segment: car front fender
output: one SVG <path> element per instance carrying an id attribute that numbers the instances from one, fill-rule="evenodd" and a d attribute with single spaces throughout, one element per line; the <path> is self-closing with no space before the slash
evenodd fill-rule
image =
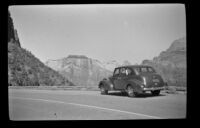
<path id="1" fill-rule="evenodd" d="M 113 89 L 113 85 L 111 81 L 107 79 L 103 79 L 102 82 L 101 80 L 98 86 L 100 89 L 100 86 L 105 86 L 103 87 L 107 90 L 112 90 Z"/>

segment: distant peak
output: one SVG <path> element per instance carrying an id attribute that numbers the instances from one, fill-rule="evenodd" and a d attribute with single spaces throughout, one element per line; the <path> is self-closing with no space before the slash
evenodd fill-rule
<path id="1" fill-rule="evenodd" d="M 177 39 L 174 41 L 173 41 L 171 45 L 167 50 L 169 52 L 173 51 L 186 50 L 186 38 L 184 37 Z"/>
<path id="2" fill-rule="evenodd" d="M 84 59 L 88 59 L 88 57 L 84 55 L 70 55 L 66 58 L 77 58 Z"/>
<path id="3" fill-rule="evenodd" d="M 20 47 L 21 47 L 20 44 L 18 35 L 17 31 L 14 27 L 13 20 L 11 16 L 10 17 L 10 13 L 8 10 L 8 44 L 9 42 L 15 44 L 16 44 Z"/>

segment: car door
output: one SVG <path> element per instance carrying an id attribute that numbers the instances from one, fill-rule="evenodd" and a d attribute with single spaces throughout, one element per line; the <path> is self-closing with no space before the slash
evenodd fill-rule
<path id="1" fill-rule="evenodd" d="M 124 81 L 125 83 L 124 79 L 126 78 L 126 69 L 127 68 L 124 67 L 120 68 L 118 77 L 115 79 L 115 88 L 120 90 L 123 89 L 124 89 Z"/>
<path id="2" fill-rule="evenodd" d="M 120 68 L 116 68 L 114 71 L 113 75 L 112 80 L 114 87 L 114 89 L 118 89 L 120 76 Z"/>
<path id="3" fill-rule="evenodd" d="M 120 82 L 120 87 L 118 88 L 122 89 L 126 89 L 126 85 L 129 84 L 129 80 L 133 78 L 133 74 L 132 70 L 128 67 L 127 67 L 123 69 L 122 68 L 120 76 L 121 78 L 119 84 Z"/>

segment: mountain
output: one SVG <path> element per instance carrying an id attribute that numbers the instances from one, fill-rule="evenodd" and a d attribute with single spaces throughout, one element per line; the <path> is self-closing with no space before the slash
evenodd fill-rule
<path id="1" fill-rule="evenodd" d="M 56 60 L 48 60 L 45 64 L 50 67 L 57 71 L 65 77 L 71 81 L 76 85 L 88 87 L 89 86 L 97 86 L 100 80 L 111 75 L 113 71 L 111 71 L 105 68 L 105 65 L 101 62 L 97 60 L 89 58 L 83 55 L 69 55 L 68 57 Z"/>
<path id="2" fill-rule="evenodd" d="M 120 66 L 120 64 L 115 60 L 111 60 L 109 61 L 105 61 L 101 63 L 103 68 L 107 69 L 108 70 L 113 72 L 116 67 Z"/>
<path id="3" fill-rule="evenodd" d="M 187 38 L 183 37 L 172 42 L 171 46 L 165 51 L 161 52 L 159 56 L 153 58 L 153 60 L 144 60 L 141 64 L 153 66 L 157 71 L 157 72 L 161 74 L 164 79 L 168 84 L 169 85 L 182 86 L 186 86 L 186 72 L 187 68 L 186 61 L 186 39 Z"/>
<path id="4" fill-rule="evenodd" d="M 17 32 L 18 31 L 14 29 L 13 21 L 11 17 L 9 11 L 8 14 L 8 85 L 11 86 L 38 86 L 45 85 L 49 86 L 60 85 L 74 85 L 64 77 L 57 72 L 50 68 L 45 65 L 29 51 L 21 47 Z"/>
<path id="5" fill-rule="evenodd" d="M 124 66 L 131 65 L 131 63 L 127 60 L 123 61 L 124 62 L 120 65 Z"/>
<path id="6" fill-rule="evenodd" d="M 18 31 L 14 29 L 14 26 L 13 21 L 10 15 L 10 12 L 8 12 L 8 42 L 12 42 L 11 43 L 16 45 L 17 46 L 21 48 L 21 47 L 18 36 L 17 32 Z"/>

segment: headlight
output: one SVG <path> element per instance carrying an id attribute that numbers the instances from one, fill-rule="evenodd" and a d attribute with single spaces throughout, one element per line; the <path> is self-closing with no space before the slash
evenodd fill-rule
<path id="1" fill-rule="evenodd" d="M 144 76 L 143 79 L 144 85 L 146 85 L 146 78 Z"/>

